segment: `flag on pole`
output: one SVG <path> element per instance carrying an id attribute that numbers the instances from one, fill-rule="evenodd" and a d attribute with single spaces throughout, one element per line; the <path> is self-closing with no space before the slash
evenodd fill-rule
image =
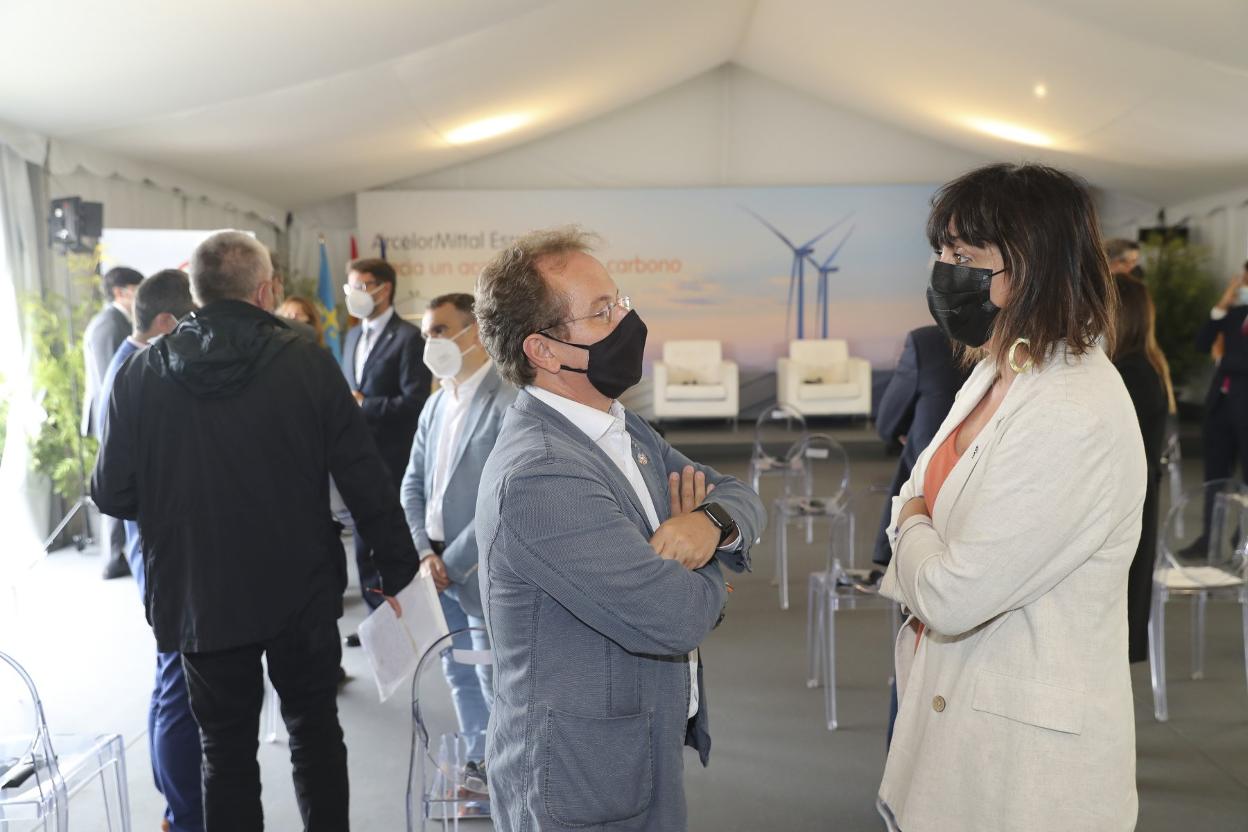
<path id="1" fill-rule="evenodd" d="M 340 328 L 338 323 L 337 298 L 333 288 L 325 240 L 322 236 L 319 240 L 319 273 L 317 294 L 319 310 L 321 316 L 324 339 L 336 360 L 341 360 Z"/>

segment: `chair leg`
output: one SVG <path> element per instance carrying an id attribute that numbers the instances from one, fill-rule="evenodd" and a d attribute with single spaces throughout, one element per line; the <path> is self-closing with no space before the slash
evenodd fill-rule
<path id="1" fill-rule="evenodd" d="M 1165 723 L 1168 719 L 1168 707 L 1166 683 L 1165 650 L 1165 608 L 1167 592 L 1159 587 L 1154 587 L 1149 627 L 1150 633 L 1149 646 L 1150 672 L 1154 703 L 1154 713 L 1157 721 Z"/>
<path id="2" fill-rule="evenodd" d="M 276 690 L 266 676 L 265 681 L 266 695 L 265 700 L 263 738 L 265 743 L 272 744 L 278 741 L 280 702 Z"/>
<path id="3" fill-rule="evenodd" d="M 814 688 L 818 686 L 820 681 L 820 658 L 822 653 L 823 613 L 823 595 L 817 579 L 812 574 L 808 586 L 807 646 L 808 656 L 808 671 L 807 688 Z"/>
<path id="4" fill-rule="evenodd" d="M 787 518 L 779 517 L 780 521 L 777 526 L 777 551 L 776 558 L 777 576 L 779 587 L 780 608 L 787 611 L 789 604 L 787 543 Z"/>
<path id="5" fill-rule="evenodd" d="M 826 611 L 826 646 L 824 675 L 826 716 L 828 731 L 834 731 L 838 728 L 835 653 L 835 616 L 837 605 L 834 585 L 825 588 L 825 596 L 823 604 Z"/>
<path id="6" fill-rule="evenodd" d="M 1248 588 L 1241 590 L 1240 600 L 1243 624 L 1245 671 L 1247 677 L 1248 675 Z"/>
<path id="7" fill-rule="evenodd" d="M 773 506 L 769 516 L 769 524 L 770 528 L 776 529 L 776 551 L 773 560 L 773 566 L 771 582 L 771 586 L 779 586 L 779 567 L 781 532 L 780 524 L 784 522 L 784 516 Z"/>
<path id="8" fill-rule="evenodd" d="M 1203 591 L 1192 598 L 1192 680 L 1201 680 L 1204 676 L 1204 665 L 1207 595 Z"/>

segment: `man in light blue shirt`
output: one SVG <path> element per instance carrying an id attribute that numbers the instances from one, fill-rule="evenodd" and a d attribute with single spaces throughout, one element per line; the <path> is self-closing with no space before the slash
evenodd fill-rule
<path id="1" fill-rule="evenodd" d="M 425 342 L 424 362 L 441 385 L 422 410 L 410 458 L 401 486 L 401 499 L 424 571 L 433 577 L 450 631 L 476 628 L 453 639 L 456 649 L 489 650 L 479 593 L 477 540 L 473 523 L 482 467 L 493 449 L 504 414 L 515 397 L 516 389 L 502 381 L 479 341 L 472 294 L 456 293 L 433 298 L 424 314 L 421 327 Z M 489 666 L 462 663 L 449 651 L 443 655 L 443 666 L 457 714 L 460 732 L 469 745 L 462 781 L 466 789 L 485 796 L 487 785 L 485 770 L 485 735 L 493 693 Z"/>

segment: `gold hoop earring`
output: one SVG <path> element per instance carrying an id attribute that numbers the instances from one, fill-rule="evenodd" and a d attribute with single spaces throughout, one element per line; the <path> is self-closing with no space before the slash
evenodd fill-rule
<path id="1" fill-rule="evenodd" d="M 1018 365 L 1015 360 L 1016 349 L 1021 345 L 1030 346 L 1030 340 L 1026 338 L 1018 338 L 1011 346 L 1007 355 L 1007 360 L 1010 367 L 1017 375 L 1025 372 L 1033 366 L 1033 359 L 1030 355 L 1022 366 Z"/>

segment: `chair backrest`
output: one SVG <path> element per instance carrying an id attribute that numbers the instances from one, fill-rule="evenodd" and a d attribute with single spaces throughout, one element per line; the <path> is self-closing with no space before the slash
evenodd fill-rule
<path id="1" fill-rule="evenodd" d="M 814 366 L 831 366 L 844 364 L 849 358 L 847 341 L 843 339 L 803 339 L 790 342 L 790 358 L 800 364 Z"/>
<path id="2" fill-rule="evenodd" d="M 7 802 L 38 805 L 42 812 L 35 817 L 44 817 L 55 812 L 63 821 L 67 819 L 68 802 L 65 786 L 53 748 L 42 703 L 32 679 L 19 662 L 8 654 L 0 652 L 0 785 L 14 784 L 0 791 L 0 819 L 9 816 L 3 808 Z"/>
<path id="3" fill-rule="evenodd" d="M 804 339 L 790 342 L 790 359 L 798 366 L 799 380 L 803 383 L 843 383 L 848 380 L 848 345 L 844 339 Z"/>
<path id="4" fill-rule="evenodd" d="M 441 659 L 473 666 L 493 664 L 492 651 L 454 648 L 454 640 L 469 633 L 484 633 L 484 628 L 470 627 L 452 631 L 433 642 L 421 657 L 413 674 L 411 694 L 412 728 L 407 791 L 407 829 L 416 829 L 415 818 L 419 815 L 422 819 L 428 815 L 424 803 L 432 798 L 430 790 L 444 791 L 449 778 L 457 778 L 466 763 L 468 739 L 459 735 L 454 709 L 449 701 L 449 687 L 441 670 Z M 459 802 L 457 796 L 438 800 L 445 818 L 447 805 Z"/>
<path id="5" fill-rule="evenodd" d="M 1159 534 L 1156 570 L 1179 570 L 1194 588 L 1202 586 L 1226 586 L 1227 577 L 1248 578 L 1248 486 L 1238 479 L 1218 479 L 1183 491 L 1166 516 Z M 1207 510 L 1209 517 L 1206 550 L 1195 559 L 1186 550 L 1201 534 L 1204 527 L 1203 516 Z"/>
<path id="6" fill-rule="evenodd" d="M 850 477 L 850 465 L 848 455 L 843 446 L 829 435 L 820 432 L 804 436 L 794 443 L 786 453 L 784 459 L 787 467 L 800 473 L 785 478 L 785 496 L 819 496 L 838 501 L 847 500 Z"/>
<path id="7" fill-rule="evenodd" d="M 793 442 L 798 441 L 807 436 L 807 427 L 805 417 L 793 407 L 782 404 L 776 404 L 764 408 L 760 413 L 755 424 L 752 459 L 768 458 L 780 459 Z M 779 436 L 775 435 L 780 430 L 784 432 Z"/>
<path id="8" fill-rule="evenodd" d="M 667 365 L 669 384 L 718 384 L 721 380 L 722 347 L 720 342 L 716 340 L 665 341 L 663 348 L 663 362 Z"/>

